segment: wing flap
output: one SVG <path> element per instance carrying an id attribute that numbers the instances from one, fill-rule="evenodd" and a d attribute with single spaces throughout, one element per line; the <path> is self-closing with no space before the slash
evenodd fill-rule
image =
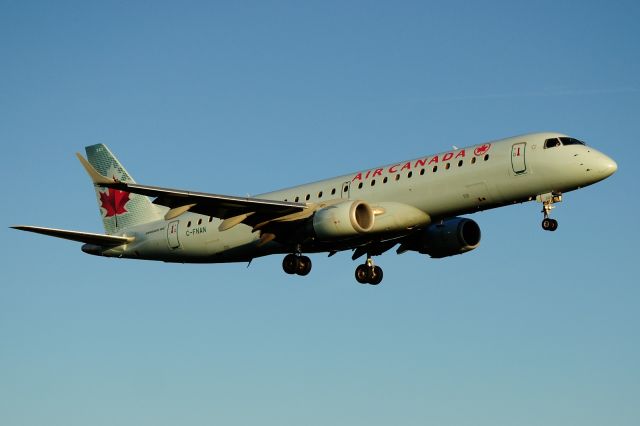
<path id="1" fill-rule="evenodd" d="M 77 231 L 66 230 L 51 228 L 32 226 L 19 225 L 17 226 L 12 226 L 11 228 L 24 231 L 37 233 L 49 236 L 80 242 L 102 246 L 109 246 L 113 247 L 132 242 L 135 237 L 128 237 L 116 236 L 92 233 Z"/>

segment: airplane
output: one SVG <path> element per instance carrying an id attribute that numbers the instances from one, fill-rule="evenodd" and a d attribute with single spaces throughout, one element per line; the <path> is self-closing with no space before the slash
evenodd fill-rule
<path id="1" fill-rule="evenodd" d="M 601 181 L 616 172 L 618 166 L 614 160 L 579 140 L 561 133 L 541 132 L 512 137 L 390 164 L 252 197 L 238 197 L 144 185 L 136 183 L 106 145 L 100 144 L 85 147 L 87 158 L 76 154 L 94 184 L 105 234 L 20 225 L 11 228 L 82 242 L 82 251 L 92 255 L 183 263 L 251 262 L 255 258 L 275 254 L 284 254 L 282 265 L 284 272 L 301 276 L 308 275 L 313 264 L 306 254 L 326 252 L 331 256 L 341 251 L 352 250 L 353 261 L 366 255 L 366 261 L 355 268 L 355 278 L 358 283 L 376 285 L 382 281 L 383 271 L 372 259 L 397 246 L 397 254 L 412 251 L 438 258 L 462 254 L 478 248 L 481 238 L 480 226 L 474 221 L 461 215 L 534 200 L 542 204 L 542 229 L 555 232 L 559 223 L 549 216 L 555 204 L 562 201 L 563 194 Z"/>

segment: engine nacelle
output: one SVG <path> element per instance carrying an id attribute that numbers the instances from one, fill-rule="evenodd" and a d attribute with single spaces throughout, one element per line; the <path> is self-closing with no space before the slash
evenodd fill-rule
<path id="1" fill-rule="evenodd" d="M 370 205 L 363 201 L 347 201 L 325 207 L 316 211 L 312 219 L 313 230 L 316 236 L 321 240 L 331 240 L 343 238 L 347 238 L 371 231 L 374 227 L 375 217 L 373 209 Z"/>
<path id="2" fill-rule="evenodd" d="M 472 250 L 478 247 L 481 239 L 481 233 L 480 228 L 476 222 L 470 219 L 462 218 L 454 218 L 446 220 L 441 224 L 433 224 L 427 228 L 422 234 L 416 250 L 423 254 L 427 254 L 434 258 L 440 258 L 464 253 Z"/>

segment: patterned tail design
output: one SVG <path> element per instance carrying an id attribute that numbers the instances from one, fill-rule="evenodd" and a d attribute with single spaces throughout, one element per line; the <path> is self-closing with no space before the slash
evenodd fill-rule
<path id="1" fill-rule="evenodd" d="M 151 203 L 148 197 L 107 188 L 96 187 L 97 200 L 106 233 L 110 235 L 115 234 L 124 229 L 133 226 L 162 219 L 162 209 Z M 101 174 L 105 176 L 115 178 L 120 181 L 135 183 L 132 178 L 106 146 L 102 144 L 96 144 L 85 148 L 89 163 Z"/>

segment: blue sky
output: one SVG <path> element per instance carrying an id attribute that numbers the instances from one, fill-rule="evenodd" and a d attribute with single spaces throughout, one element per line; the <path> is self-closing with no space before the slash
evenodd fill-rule
<path id="1" fill-rule="evenodd" d="M 221 424 L 402 425 L 636 425 L 640 420 L 639 295 L 636 273 L 640 96 L 640 7 L 637 2 L 417 2 L 36 2 L 0 1 L 0 140 L 3 146 L 0 311 L 0 423 L 4 425 Z M 78 244 L 10 230 L 11 224 L 30 224 L 102 232 L 93 189 L 73 154 L 91 143 L 107 143 L 138 182 L 234 195 L 254 194 L 470 144 L 538 130 L 558 130 L 584 140 L 616 159 L 620 170 L 610 179 L 567 196 L 554 212 L 561 225 L 555 234 L 540 230 L 540 206 L 532 203 L 474 214 L 484 233 L 481 247 L 471 253 L 438 261 L 413 254 L 380 256 L 386 280 L 378 287 L 356 285 L 349 253 L 313 257 L 314 271 L 304 279 L 283 274 L 280 257 L 261 258 L 250 265 L 176 265 L 97 258 L 80 253 Z"/>

